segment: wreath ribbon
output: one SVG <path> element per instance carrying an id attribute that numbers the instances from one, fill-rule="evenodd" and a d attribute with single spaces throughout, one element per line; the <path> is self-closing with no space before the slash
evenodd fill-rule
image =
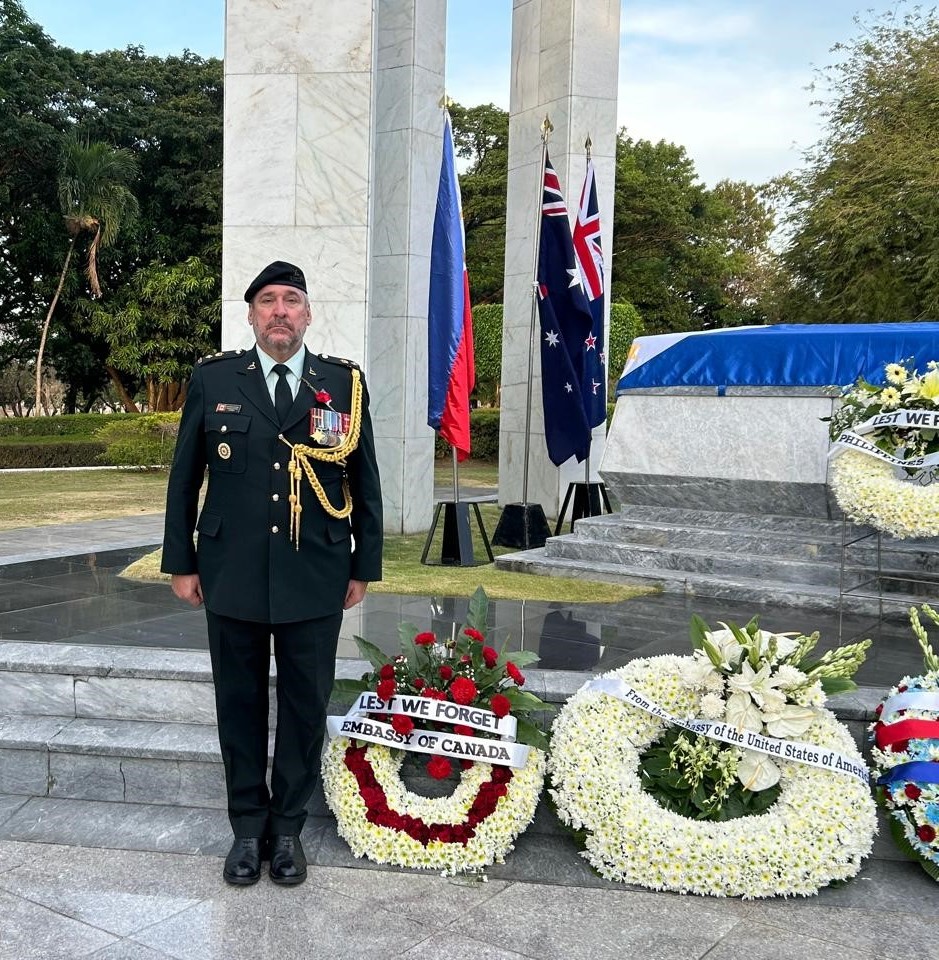
<path id="1" fill-rule="evenodd" d="M 855 777 L 867 783 L 870 776 L 867 768 L 837 751 L 823 749 L 816 744 L 775 738 L 748 730 L 743 730 L 725 722 L 678 718 L 619 678 L 601 677 L 587 683 L 585 689 L 610 695 L 642 710 L 667 723 L 706 737 L 783 760 L 791 761 Z"/>

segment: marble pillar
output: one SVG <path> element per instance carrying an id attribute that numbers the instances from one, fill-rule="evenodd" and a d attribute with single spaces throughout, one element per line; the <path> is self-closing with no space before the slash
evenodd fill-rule
<path id="1" fill-rule="evenodd" d="M 426 318 L 427 270 L 441 139 L 437 103 L 443 91 L 445 4 L 436 0 L 226 0 L 225 125 L 223 188 L 222 349 L 248 346 L 253 342 L 242 294 L 248 283 L 270 260 L 282 259 L 299 264 L 306 273 L 314 313 L 306 341 L 311 350 L 353 359 L 363 365 L 368 380 L 389 531 L 412 532 L 428 527 L 433 504 L 433 433 L 426 424 Z"/>
<path id="2" fill-rule="evenodd" d="M 589 134 L 596 171 L 606 274 L 609 278 L 612 235 L 620 17 L 620 0 L 515 0 L 513 9 L 507 213 L 500 440 L 500 503 L 522 500 L 529 351 L 534 350 L 534 376 L 531 386 L 532 408 L 528 501 L 541 503 L 549 517 L 556 514 L 569 480 L 584 480 L 585 466 L 572 460 L 557 470 L 548 458 L 544 439 L 539 346 L 530 338 L 536 221 L 541 200 L 539 177 L 541 155 L 540 126 L 547 113 L 555 127 L 547 146 L 572 216 L 576 214 L 585 170 L 584 142 Z M 605 424 L 596 428 L 590 462 L 591 480 L 595 480 L 604 448 Z"/>

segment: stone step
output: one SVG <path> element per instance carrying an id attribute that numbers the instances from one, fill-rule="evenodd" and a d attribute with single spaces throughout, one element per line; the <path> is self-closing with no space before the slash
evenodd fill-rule
<path id="1" fill-rule="evenodd" d="M 663 522 L 685 527 L 716 530 L 734 530 L 774 532 L 796 536 L 817 537 L 841 537 L 842 523 L 840 519 L 830 520 L 821 518 L 752 513 L 741 513 L 634 504 L 622 504 L 617 513 L 600 517 L 585 518 L 576 523 L 591 524 L 617 520 Z M 856 533 L 867 533 L 869 529 L 852 524 L 848 527 Z"/>
<path id="2" fill-rule="evenodd" d="M 94 720 L 28 716 L 0 717 L 0 789 L 3 793 L 43 797 L 171 805 L 225 807 L 224 775 L 215 725 L 129 720 Z"/>
<path id="3" fill-rule="evenodd" d="M 695 571 L 630 565 L 595 559 L 585 560 L 547 555 L 545 548 L 502 555 L 496 558 L 496 568 L 537 574 L 570 577 L 608 582 L 660 587 L 666 593 L 745 602 L 756 605 L 780 607 L 801 607 L 807 610 L 837 611 L 839 604 L 838 584 L 797 583 L 743 576 L 716 575 Z M 898 592 L 891 595 L 891 603 L 884 607 L 884 618 L 905 620 L 909 606 L 921 603 L 924 597 Z M 847 608 L 854 615 L 877 616 L 881 605 L 875 597 L 851 596 L 846 601 Z"/>
<path id="4" fill-rule="evenodd" d="M 577 521 L 572 535 L 551 539 L 566 542 L 584 539 L 592 542 L 630 544 L 670 548 L 687 546 L 718 552 L 730 552 L 752 556 L 768 556 L 824 562 L 840 566 L 842 551 L 841 527 L 826 534 L 763 529 L 743 523 L 729 527 L 717 528 L 694 526 L 659 518 L 633 518 L 614 515 Z M 896 541 L 884 539 L 881 545 L 881 568 L 898 572 L 939 573 L 939 549 L 924 541 Z M 853 566 L 876 569 L 879 549 L 872 538 L 847 546 L 846 560 Z"/>
<path id="5" fill-rule="evenodd" d="M 695 573 L 728 578 L 740 577 L 757 578 L 788 583 L 838 587 L 840 579 L 840 566 L 832 562 L 815 562 L 811 560 L 770 556 L 754 556 L 746 553 L 718 552 L 699 545 L 697 541 L 679 548 L 634 543 L 591 540 L 582 536 L 550 538 L 543 549 L 546 559 L 563 559 L 587 562 L 592 567 L 597 560 L 634 568 Z M 851 570 L 852 575 L 856 580 L 856 572 Z"/>

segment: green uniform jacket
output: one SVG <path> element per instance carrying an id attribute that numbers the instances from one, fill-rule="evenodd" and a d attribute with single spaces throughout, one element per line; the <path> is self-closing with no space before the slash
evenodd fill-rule
<path id="1" fill-rule="evenodd" d="M 184 408 L 168 487 L 162 570 L 172 574 L 199 574 L 206 608 L 221 616 L 263 623 L 288 623 L 340 612 L 349 580 L 380 581 L 383 532 L 381 491 L 364 377 L 361 432 L 358 445 L 345 464 L 310 461 L 333 507 L 343 505 L 341 483 L 344 472 L 348 476 L 353 506 L 351 518 L 339 520 L 326 514 L 304 475 L 301 486 L 300 548 L 290 541 L 289 463 L 292 450 L 278 437 L 315 447 L 310 431 L 310 410 L 327 406 L 315 398 L 316 391 L 329 392 L 332 411 L 351 413 L 352 362 L 306 352 L 303 378 L 284 428 L 280 429 L 255 350 L 224 353 L 204 360 L 195 368 Z M 197 523 L 198 496 L 208 466 L 208 489 Z M 198 529 L 198 551 L 193 544 L 193 530 Z"/>

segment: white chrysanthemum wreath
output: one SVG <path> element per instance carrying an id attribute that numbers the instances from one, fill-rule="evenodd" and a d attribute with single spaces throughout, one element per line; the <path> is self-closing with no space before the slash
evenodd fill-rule
<path id="1" fill-rule="evenodd" d="M 830 483 L 839 507 L 855 522 L 872 526 L 900 539 L 939 536 L 939 485 L 932 484 L 925 486 L 899 479 L 891 465 L 860 453 L 848 451 L 839 455 L 831 465 Z"/>
<path id="2" fill-rule="evenodd" d="M 746 898 L 813 894 L 828 883 L 855 876 L 862 858 L 869 853 L 876 828 L 875 809 L 869 787 L 862 779 L 786 760 L 744 757 L 736 773 L 755 778 L 779 787 L 777 799 L 763 813 L 726 820 L 693 819 L 667 810 L 644 788 L 640 759 L 666 732 L 666 723 L 640 708 L 608 694 L 589 689 L 587 685 L 568 701 L 554 723 L 549 769 L 559 816 L 566 824 L 586 834 L 584 855 L 603 877 L 658 890 Z M 847 729 L 820 706 L 772 703 L 772 695 L 787 684 L 800 685 L 810 693 L 801 703 L 823 701 L 817 672 L 807 674 L 775 660 L 764 670 L 738 670 L 747 661 L 745 648 L 743 661 L 728 657 L 723 662 L 730 689 L 725 711 L 717 708 L 724 680 L 712 673 L 703 684 L 689 683 L 689 676 L 705 677 L 703 657 L 666 656 L 637 660 L 604 676 L 620 680 L 677 717 L 722 715 L 737 722 L 761 700 L 765 709 L 750 729 L 770 731 L 793 720 L 802 743 L 836 751 L 863 769 L 863 761 Z M 802 723 L 809 710 L 812 714 L 808 728 Z M 826 666 L 842 663 L 833 657 Z"/>
<path id="3" fill-rule="evenodd" d="M 323 783 L 326 800 L 337 820 L 338 830 L 356 857 L 365 856 L 378 863 L 438 870 L 452 874 L 501 862 L 535 814 L 545 775 L 547 739 L 526 715 L 548 707 L 539 697 L 521 690 L 526 680 L 520 668 L 539 659 L 531 651 L 500 652 L 486 643 L 488 599 L 480 587 L 470 601 L 468 623 L 453 637 L 441 641 L 430 631 L 419 632 L 412 624 L 400 625 L 401 653 L 391 658 L 363 638 L 355 638 L 360 650 L 374 668 L 359 681 L 337 680 L 336 691 L 358 695 L 357 702 L 347 716 L 327 718 L 331 739 L 323 759 Z M 459 780 L 450 796 L 428 797 L 407 788 L 400 771 L 407 750 L 431 755 L 425 767 L 430 777 L 445 781 L 459 766 Z"/>

